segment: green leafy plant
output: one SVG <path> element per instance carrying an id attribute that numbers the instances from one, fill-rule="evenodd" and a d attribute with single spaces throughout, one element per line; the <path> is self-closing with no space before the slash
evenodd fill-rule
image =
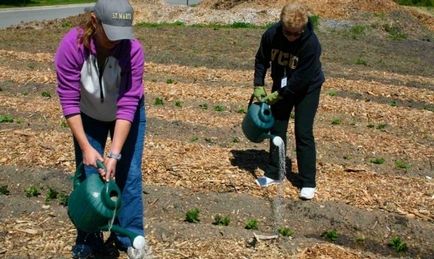
<path id="1" fill-rule="evenodd" d="M 382 158 L 374 158 L 370 160 L 371 163 L 376 164 L 382 164 L 386 161 Z"/>
<path id="2" fill-rule="evenodd" d="M 278 229 L 278 233 L 282 236 L 288 237 L 293 236 L 294 232 L 294 231 L 287 227 L 281 227 Z"/>
<path id="3" fill-rule="evenodd" d="M 162 98 L 158 97 L 156 97 L 154 103 L 154 105 L 158 106 L 159 105 L 164 105 L 164 102 Z"/>
<path id="4" fill-rule="evenodd" d="M 258 223 L 256 219 L 249 219 L 246 224 L 245 227 L 245 229 L 257 230 L 258 228 Z"/>
<path id="5" fill-rule="evenodd" d="M 239 113 L 245 114 L 246 112 L 246 110 L 242 108 L 241 108 L 236 112 Z"/>
<path id="6" fill-rule="evenodd" d="M 385 25 L 384 26 L 384 30 L 389 34 L 389 38 L 393 40 L 402 40 L 407 38 L 407 34 L 406 34 L 398 27 L 394 25 L 391 25 L 387 24 Z"/>
<path id="7" fill-rule="evenodd" d="M 172 79 L 167 79 L 166 82 L 168 84 L 173 84 L 174 82 L 174 80 Z"/>
<path id="8" fill-rule="evenodd" d="M 10 191 L 8 189 L 8 185 L 4 185 L 0 186 L 0 195 L 9 195 L 10 193 Z"/>
<path id="9" fill-rule="evenodd" d="M 182 106 L 182 101 L 177 100 L 176 102 L 175 100 L 175 106 L 181 108 Z"/>
<path id="10" fill-rule="evenodd" d="M 408 248 L 407 244 L 403 241 L 402 241 L 400 237 L 393 237 L 389 242 L 389 246 L 393 248 L 396 252 L 401 253 L 399 252 L 404 252 L 408 250 Z"/>
<path id="11" fill-rule="evenodd" d="M 38 189 L 34 186 L 32 186 L 28 187 L 25 191 L 26 197 L 36 197 L 40 195 L 41 194 Z"/>
<path id="12" fill-rule="evenodd" d="M 331 89 L 326 93 L 330 96 L 336 96 L 337 95 L 337 91 L 335 89 Z"/>
<path id="13" fill-rule="evenodd" d="M 199 209 L 195 208 L 194 208 L 187 211 L 185 220 L 188 222 L 192 223 L 196 223 L 200 221 L 199 218 L 199 211 L 200 213 Z"/>
<path id="14" fill-rule="evenodd" d="M 60 126 L 63 128 L 68 128 L 68 124 L 67 124 L 66 120 L 62 120 Z"/>
<path id="15" fill-rule="evenodd" d="M 232 142 L 235 143 L 239 143 L 240 141 L 240 139 L 239 138 L 235 136 L 235 137 L 232 138 Z"/>
<path id="16" fill-rule="evenodd" d="M 200 104 L 199 107 L 204 110 L 207 110 L 208 108 L 208 104 L 206 103 L 202 103 L 204 104 Z"/>
<path id="17" fill-rule="evenodd" d="M 377 125 L 376 129 L 383 130 L 388 126 L 386 123 L 381 123 Z"/>
<path id="18" fill-rule="evenodd" d="M 48 188 L 45 201 L 48 203 L 49 202 L 52 200 L 57 199 L 59 194 L 55 189 L 49 188 Z"/>
<path id="19" fill-rule="evenodd" d="M 342 122 L 340 118 L 333 118 L 331 124 L 334 125 L 340 125 Z"/>
<path id="20" fill-rule="evenodd" d="M 41 94 L 42 97 L 51 98 L 51 94 L 49 92 L 45 91 L 44 90 Z"/>
<path id="21" fill-rule="evenodd" d="M 326 231 L 321 234 L 321 237 L 323 237 L 330 241 L 334 242 L 335 241 L 338 239 L 338 234 L 336 230 L 334 229 L 332 230 Z"/>
<path id="22" fill-rule="evenodd" d="M 404 169 L 406 170 L 410 168 L 411 166 L 410 164 L 402 160 L 396 160 L 395 163 L 396 168 L 400 169 Z"/>
<path id="23" fill-rule="evenodd" d="M 311 15 L 313 16 L 309 16 L 311 22 L 313 26 L 314 30 L 317 30 L 320 24 L 320 16 L 316 15 Z"/>
<path id="24" fill-rule="evenodd" d="M 233 28 L 255 28 L 256 26 L 250 23 L 240 22 L 236 22 L 232 23 L 230 27 Z"/>
<path id="25" fill-rule="evenodd" d="M 367 127 L 370 128 L 374 128 L 376 126 L 373 124 L 368 124 Z"/>
<path id="26" fill-rule="evenodd" d="M 61 192 L 60 194 L 59 192 L 58 198 L 57 196 L 60 205 L 65 206 L 67 206 L 68 205 L 69 195 L 63 192 Z"/>
<path id="27" fill-rule="evenodd" d="M 11 123 L 15 120 L 14 119 L 11 115 L 0 115 L 0 123 Z"/>
<path id="28" fill-rule="evenodd" d="M 364 25 L 355 25 L 350 28 L 351 39 L 358 39 L 366 34 L 365 33 L 367 27 Z"/>
<path id="29" fill-rule="evenodd" d="M 395 100 L 393 100 L 389 102 L 389 105 L 393 107 L 396 107 L 397 105 L 397 101 Z"/>
<path id="30" fill-rule="evenodd" d="M 198 141 L 199 138 L 197 136 L 193 136 L 190 141 L 193 142 L 194 142 Z"/>
<path id="31" fill-rule="evenodd" d="M 358 65 L 362 65 L 367 66 L 367 61 L 365 60 L 360 56 L 356 59 L 355 64 Z"/>
<path id="32" fill-rule="evenodd" d="M 230 218 L 227 216 L 222 216 L 218 214 L 214 216 L 214 222 L 211 224 L 218 225 L 228 226 L 230 222 Z"/>
<path id="33" fill-rule="evenodd" d="M 225 110 L 225 107 L 221 105 L 216 105 L 215 107 L 214 105 L 214 110 L 218 112 L 221 112 Z"/>

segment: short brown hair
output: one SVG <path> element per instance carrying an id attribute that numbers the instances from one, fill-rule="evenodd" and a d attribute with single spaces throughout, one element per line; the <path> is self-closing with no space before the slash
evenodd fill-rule
<path id="1" fill-rule="evenodd" d="M 306 7 L 302 4 L 297 2 L 293 2 L 293 3 L 286 4 L 282 9 L 280 16 L 280 19 L 283 24 L 286 28 L 299 28 L 303 27 L 307 24 L 308 20 L 308 12 Z"/>

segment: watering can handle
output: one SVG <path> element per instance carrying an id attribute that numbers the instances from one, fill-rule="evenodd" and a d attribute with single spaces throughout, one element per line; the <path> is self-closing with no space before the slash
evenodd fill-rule
<path id="1" fill-rule="evenodd" d="M 79 185 L 80 181 L 79 179 L 82 177 L 82 173 L 84 170 L 84 164 L 81 162 L 78 166 L 74 176 L 73 179 L 73 185 L 75 186 Z M 97 160 L 96 163 L 98 169 L 101 169 L 106 170 L 106 168 L 103 162 L 99 160 Z"/>
<path id="2" fill-rule="evenodd" d="M 254 95 L 252 94 L 248 104 L 248 109 L 250 107 L 253 102 L 254 98 Z"/>

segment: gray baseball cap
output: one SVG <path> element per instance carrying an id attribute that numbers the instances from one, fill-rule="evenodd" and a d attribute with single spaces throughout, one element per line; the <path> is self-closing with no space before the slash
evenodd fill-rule
<path id="1" fill-rule="evenodd" d="M 95 6 L 85 9 L 85 11 L 90 11 L 94 12 L 96 16 L 101 22 L 105 33 L 109 40 L 114 41 L 126 39 L 133 39 L 134 37 L 132 24 L 133 18 L 133 9 L 128 0 L 97 0 Z"/>

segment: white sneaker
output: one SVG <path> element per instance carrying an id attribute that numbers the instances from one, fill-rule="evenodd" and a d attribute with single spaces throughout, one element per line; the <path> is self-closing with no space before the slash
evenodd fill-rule
<path id="1" fill-rule="evenodd" d="M 315 194 L 316 188 L 308 187 L 303 187 L 300 192 L 299 194 L 299 198 L 305 200 L 310 200 L 314 198 Z"/>
<path id="2" fill-rule="evenodd" d="M 150 249 L 146 244 L 142 249 L 137 249 L 132 247 L 128 247 L 127 252 L 128 258 L 131 259 L 147 259 L 154 258 Z"/>

